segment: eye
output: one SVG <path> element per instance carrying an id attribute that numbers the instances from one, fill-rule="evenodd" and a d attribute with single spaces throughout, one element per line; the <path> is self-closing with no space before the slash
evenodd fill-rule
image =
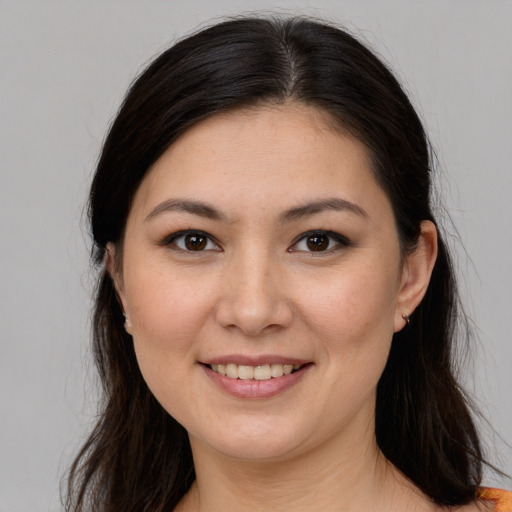
<path id="1" fill-rule="evenodd" d="M 174 246 L 181 251 L 190 252 L 221 251 L 221 249 L 217 243 L 213 241 L 212 237 L 206 233 L 199 231 L 193 231 L 189 230 L 187 231 L 182 231 L 174 233 L 164 239 L 161 245 L 167 245 Z"/>
<path id="2" fill-rule="evenodd" d="M 350 241 L 338 233 L 320 230 L 318 231 L 313 231 L 303 234 L 299 238 L 289 249 L 290 252 L 300 251 L 305 252 L 322 252 L 333 251 L 343 246 L 348 246 Z"/>

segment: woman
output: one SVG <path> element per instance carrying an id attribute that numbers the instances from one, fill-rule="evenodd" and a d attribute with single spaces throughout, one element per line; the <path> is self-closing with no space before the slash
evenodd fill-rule
<path id="1" fill-rule="evenodd" d="M 99 421 L 71 470 L 67 510 L 136 511 L 297 510 L 350 511 L 507 510 L 507 494 L 481 490 L 482 453 L 465 396 L 454 379 L 451 360 L 457 322 L 457 295 L 450 259 L 430 207 L 430 152 L 422 124 L 394 76 L 369 50 L 343 31 L 308 20 L 239 19 L 222 23 L 181 41 L 157 58 L 131 87 L 106 140 L 91 190 L 90 213 L 97 263 L 105 266 L 98 287 L 94 323 L 94 349 L 106 399 Z"/>

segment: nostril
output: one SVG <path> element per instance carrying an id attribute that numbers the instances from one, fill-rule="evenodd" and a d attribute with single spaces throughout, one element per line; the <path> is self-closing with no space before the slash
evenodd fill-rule
<path id="1" fill-rule="evenodd" d="M 218 304 L 215 312 L 217 323 L 222 327 L 229 330 L 237 330 L 241 331 L 248 336 L 257 336 L 266 335 L 287 327 L 292 323 L 293 317 L 293 310 L 288 302 L 274 295 L 270 297 L 250 297 L 245 299 L 235 298 L 228 300 L 224 300 Z"/>

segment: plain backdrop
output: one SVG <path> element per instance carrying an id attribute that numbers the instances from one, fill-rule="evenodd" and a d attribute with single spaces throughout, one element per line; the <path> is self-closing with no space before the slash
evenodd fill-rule
<path id="1" fill-rule="evenodd" d="M 512 2 L 508 0 L 314 0 L 278 1 L 236 0 L 98 1 L 0 0 L 0 499 L 0 512 L 59 511 L 59 482 L 92 422 L 95 408 L 95 375 L 89 351 L 89 320 L 93 279 L 88 260 L 90 246 L 85 217 L 86 194 L 101 142 L 129 83 L 145 63 L 175 40 L 210 21 L 246 11 L 272 11 L 287 14 L 308 14 L 340 23 L 373 46 L 396 71 L 421 113 L 439 156 L 438 187 L 455 225 L 446 224 L 455 251 L 465 302 L 479 333 L 466 383 L 497 433 L 512 443 L 512 269 Z M 491 460 L 512 474 L 512 450 L 484 424 L 483 429 Z M 510 487 L 510 481 L 489 474 L 487 483 Z"/>

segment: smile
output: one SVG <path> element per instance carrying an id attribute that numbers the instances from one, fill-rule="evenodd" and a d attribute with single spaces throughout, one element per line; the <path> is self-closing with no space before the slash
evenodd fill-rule
<path id="1" fill-rule="evenodd" d="M 260 381 L 269 380 L 273 378 L 278 378 L 284 375 L 288 375 L 300 369 L 303 365 L 299 364 L 267 364 L 255 366 L 231 364 L 213 364 L 208 366 L 215 372 L 231 379 L 250 380 L 256 380 Z"/>

